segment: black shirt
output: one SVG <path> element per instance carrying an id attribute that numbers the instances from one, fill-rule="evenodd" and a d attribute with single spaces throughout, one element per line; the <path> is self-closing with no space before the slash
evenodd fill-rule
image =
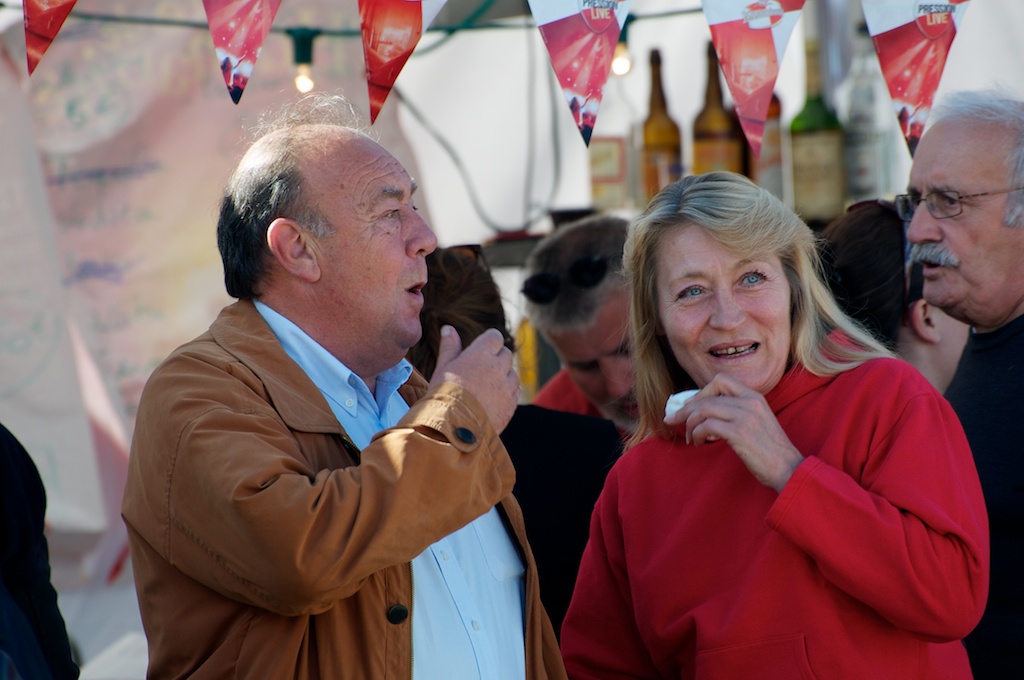
<path id="1" fill-rule="evenodd" d="M 988 510 L 991 541 L 991 577 L 988 603 L 981 622 L 965 641 L 976 680 L 1021 677 L 1024 667 L 1024 315 L 993 332 L 971 334 L 954 377 L 945 394 L 961 421 L 972 449 Z"/>
<path id="2" fill-rule="evenodd" d="M 569 604 L 583 551 L 587 543 L 591 515 L 608 471 L 621 452 L 623 442 L 615 425 L 609 420 L 553 410 L 531 405 L 520 405 L 501 437 L 516 469 L 516 481 L 513 492 L 523 511 L 528 539 L 536 561 L 540 580 L 540 597 L 558 635 Z"/>

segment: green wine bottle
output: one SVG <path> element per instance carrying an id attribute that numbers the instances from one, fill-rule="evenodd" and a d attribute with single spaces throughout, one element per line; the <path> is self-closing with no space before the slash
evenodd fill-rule
<path id="1" fill-rule="evenodd" d="M 846 190 L 842 126 L 837 116 L 824 98 L 822 86 L 819 47 L 817 38 L 808 38 L 805 43 L 807 76 L 805 105 L 792 121 L 790 129 L 794 209 L 812 229 L 818 230 L 843 213 Z"/>

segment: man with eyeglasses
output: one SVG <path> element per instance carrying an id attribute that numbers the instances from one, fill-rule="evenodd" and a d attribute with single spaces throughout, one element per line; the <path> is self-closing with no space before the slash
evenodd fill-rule
<path id="1" fill-rule="evenodd" d="M 911 259 L 923 266 L 925 300 L 973 327 L 956 372 L 945 394 L 960 418 L 972 448 L 988 508 L 991 540 L 991 577 L 988 605 L 981 623 L 965 641 L 976 679 L 1018 677 L 1024 664 L 1024 472 L 1024 282 L 1024 103 L 997 91 L 955 93 L 949 96 L 931 113 L 931 124 L 916 150 L 907 193 L 896 198 L 901 216 L 909 221 L 907 237 L 912 246 Z"/>
<path id="2" fill-rule="evenodd" d="M 552 409 L 605 418 L 613 421 L 625 437 L 633 433 L 637 420 L 633 365 L 629 349 L 629 296 L 621 270 L 622 252 L 628 227 L 626 219 L 596 214 L 562 226 L 538 242 L 526 261 L 527 278 L 523 287 L 528 317 L 558 355 L 562 367 L 535 396 L 533 404 Z"/>

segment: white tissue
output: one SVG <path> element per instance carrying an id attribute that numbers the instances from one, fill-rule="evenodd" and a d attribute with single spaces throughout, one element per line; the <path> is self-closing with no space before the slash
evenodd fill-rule
<path id="1" fill-rule="evenodd" d="M 665 415 L 666 419 L 681 409 L 685 405 L 688 400 L 697 394 L 699 390 L 695 389 L 681 391 L 681 392 L 671 395 L 668 399 L 665 408 Z"/>

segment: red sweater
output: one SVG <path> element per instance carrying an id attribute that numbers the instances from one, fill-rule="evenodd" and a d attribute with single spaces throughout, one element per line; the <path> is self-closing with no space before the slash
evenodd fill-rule
<path id="1" fill-rule="evenodd" d="M 795 446 L 807 457 L 779 495 L 758 483 L 724 441 L 696 447 L 652 437 L 625 454 L 610 473 L 592 516 L 590 536 L 560 640 L 570 678 L 677 678 L 705 680 L 769 679 L 971 678 L 966 655 L 960 641 L 978 622 L 986 601 L 989 559 L 986 511 L 972 456 L 961 427 L 949 404 L 907 363 L 878 359 L 833 378 L 817 378 L 800 369 L 790 371 L 766 399 Z"/>

